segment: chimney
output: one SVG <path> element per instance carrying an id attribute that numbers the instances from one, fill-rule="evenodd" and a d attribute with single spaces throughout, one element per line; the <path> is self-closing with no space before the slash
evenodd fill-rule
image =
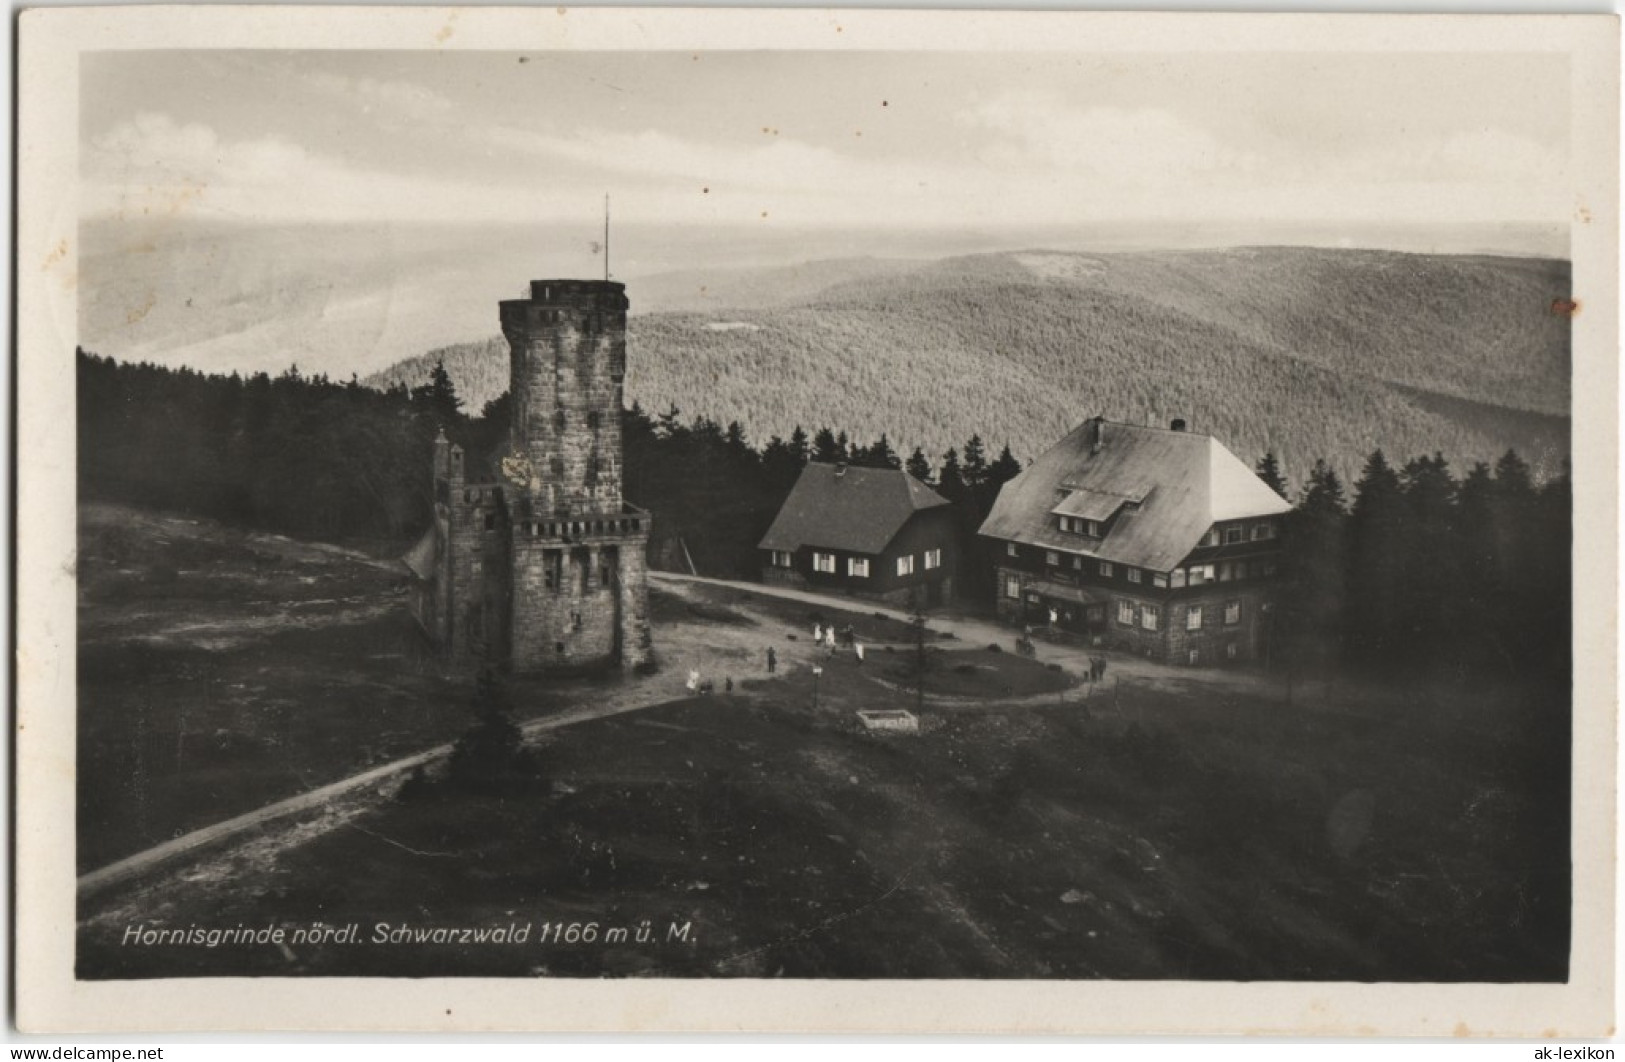
<path id="1" fill-rule="evenodd" d="M 1181 418 L 1173 418 L 1170 423 L 1170 430 L 1177 432 L 1185 432 L 1187 425 L 1185 419 Z"/>
<path id="2" fill-rule="evenodd" d="M 1103 444 L 1103 427 L 1104 419 L 1101 415 L 1090 420 L 1090 448 L 1091 455 L 1096 455 L 1101 451 Z"/>

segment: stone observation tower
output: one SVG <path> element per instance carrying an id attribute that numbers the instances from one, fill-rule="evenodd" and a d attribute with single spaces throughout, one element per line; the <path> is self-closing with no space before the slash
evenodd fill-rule
<path id="1" fill-rule="evenodd" d="M 464 475 L 462 451 L 442 439 L 435 448 L 436 523 L 405 561 L 418 578 L 416 613 L 432 640 L 454 659 L 486 659 L 518 672 L 640 665 L 651 658 L 645 553 L 650 515 L 623 501 L 622 391 L 626 361 L 626 298 L 624 285 L 608 281 L 541 280 L 531 283 L 529 298 L 500 302 L 500 321 L 510 347 L 512 430 L 507 453 L 498 460 L 500 475 L 478 483 Z"/>
<path id="2" fill-rule="evenodd" d="M 623 502 L 622 392 L 625 373 L 627 300 L 624 284 L 606 281 L 545 280 L 532 282 L 530 298 L 500 303 L 501 327 L 509 343 L 513 418 L 511 453 L 504 471 L 513 488 L 511 653 L 515 668 L 523 670 L 619 660 L 624 666 L 644 662 L 649 651 L 645 550 L 650 517 Z"/>

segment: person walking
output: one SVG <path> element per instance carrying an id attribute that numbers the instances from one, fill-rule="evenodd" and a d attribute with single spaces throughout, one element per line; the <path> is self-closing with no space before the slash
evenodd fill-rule
<path id="1" fill-rule="evenodd" d="M 864 648 L 862 644 L 854 642 L 854 648 L 857 662 L 860 666 L 864 660 Z"/>
<path id="2" fill-rule="evenodd" d="M 777 657 L 775 648 L 770 646 L 767 650 L 766 657 L 767 670 L 769 674 L 775 673 L 776 669 Z"/>
<path id="3" fill-rule="evenodd" d="M 1098 671 L 1097 680 L 1103 680 L 1107 669 L 1107 661 L 1103 656 L 1098 659 Z"/>

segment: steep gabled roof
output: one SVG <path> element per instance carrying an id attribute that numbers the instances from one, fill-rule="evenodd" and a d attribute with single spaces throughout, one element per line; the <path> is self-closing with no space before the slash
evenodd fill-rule
<path id="1" fill-rule="evenodd" d="M 793 552 L 804 545 L 872 555 L 881 553 L 915 512 L 947 505 L 948 501 L 908 474 L 898 470 L 811 463 L 806 466 L 758 548 Z"/>
<path id="2" fill-rule="evenodd" d="M 1189 554 L 1214 522 L 1280 514 L 1291 507 L 1260 480 L 1255 473 L 1212 437 L 1190 432 L 1092 420 L 1080 425 L 1004 486 L 979 534 L 1088 556 L 1154 571 L 1169 571 Z M 1093 518 L 1115 498 L 1125 504 L 1103 539 L 1094 540 L 1059 530 L 1051 514 L 1061 512 Z M 1094 426 L 1099 423 L 1099 448 L 1095 447 Z"/>

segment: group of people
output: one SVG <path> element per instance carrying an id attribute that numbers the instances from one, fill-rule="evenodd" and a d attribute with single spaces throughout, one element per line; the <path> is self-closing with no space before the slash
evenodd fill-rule
<path id="1" fill-rule="evenodd" d="M 685 684 L 688 691 L 692 694 L 709 694 L 715 692 L 715 685 L 713 680 L 702 680 L 699 671 L 695 669 L 689 669 L 687 680 Z M 734 685 L 731 677 L 726 677 L 724 683 L 724 692 L 733 692 Z"/>
<path id="2" fill-rule="evenodd" d="M 846 644 L 853 647 L 857 663 L 861 664 L 864 660 L 864 647 L 857 638 L 851 625 L 847 625 L 839 633 L 839 643 L 837 639 L 837 632 L 833 624 L 826 626 L 820 622 L 815 622 L 813 629 L 813 639 L 815 645 L 826 647 L 832 655 L 836 652 L 839 644 Z"/>

